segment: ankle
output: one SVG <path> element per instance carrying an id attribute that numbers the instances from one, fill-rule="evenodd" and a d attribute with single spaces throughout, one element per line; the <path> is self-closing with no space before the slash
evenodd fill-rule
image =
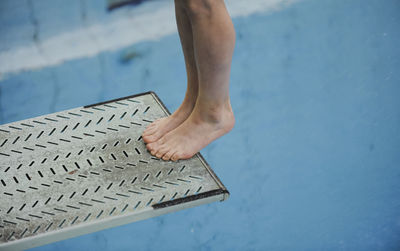
<path id="1" fill-rule="evenodd" d="M 185 97 L 180 107 L 179 108 L 180 110 L 185 112 L 189 112 L 189 113 L 194 109 L 196 101 L 196 98 L 192 97 L 185 96 Z"/>
<path id="2" fill-rule="evenodd" d="M 185 94 L 185 96 L 182 104 L 192 108 L 193 109 L 196 103 L 198 95 L 198 93 L 197 89 L 189 88 L 188 88 Z"/>
<path id="3" fill-rule="evenodd" d="M 195 106 L 195 103 L 196 99 L 192 97 L 191 97 L 186 94 L 184 99 L 182 103 L 177 109 L 171 116 L 172 117 L 178 119 L 178 120 L 185 119 L 191 114 Z"/>
<path id="4" fill-rule="evenodd" d="M 220 124 L 225 122 L 228 120 L 234 120 L 234 118 L 232 108 L 229 100 L 225 101 L 227 102 L 220 103 L 216 103 L 210 102 L 204 103 L 198 102 L 195 107 L 196 114 L 198 119 L 204 122 L 206 122 L 216 124 Z"/>

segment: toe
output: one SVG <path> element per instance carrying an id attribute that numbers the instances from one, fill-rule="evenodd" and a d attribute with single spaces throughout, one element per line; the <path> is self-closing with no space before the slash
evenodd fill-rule
<path id="1" fill-rule="evenodd" d="M 154 133 L 148 135 L 144 135 L 142 136 L 145 143 L 149 143 L 156 142 L 161 145 L 162 144 L 165 142 L 165 138 L 157 128 L 155 128 Z"/>
<path id="2" fill-rule="evenodd" d="M 183 153 L 180 155 L 180 159 L 188 159 L 194 156 L 195 152 L 194 154 L 190 153 Z"/>
<path id="3" fill-rule="evenodd" d="M 159 137 L 160 139 L 160 135 L 159 133 L 155 133 L 147 137 L 147 139 L 149 143 L 158 141 Z"/>
<path id="4" fill-rule="evenodd" d="M 169 149 L 165 146 L 161 146 L 157 152 L 156 153 L 156 157 L 159 158 L 163 157 L 163 156 Z"/>
<path id="5" fill-rule="evenodd" d="M 164 160 L 170 160 L 170 159 L 175 152 L 175 150 L 171 150 L 167 152 L 167 154 L 166 152 L 162 158 Z"/>
<path id="6" fill-rule="evenodd" d="M 154 127 L 154 123 L 152 124 L 151 124 L 145 127 L 144 132 L 150 131 L 148 130 Z"/>
<path id="7" fill-rule="evenodd" d="M 161 119 L 158 119 L 154 121 L 147 126 L 146 129 L 149 129 L 153 127 L 158 124 Z"/>
<path id="8" fill-rule="evenodd" d="M 155 146 L 156 144 L 157 143 L 154 142 L 146 144 L 146 147 L 150 152 L 155 150 Z"/>
<path id="9" fill-rule="evenodd" d="M 149 129 L 153 127 L 157 124 L 157 121 L 155 121 L 153 122 L 146 127 L 149 128 Z"/>
<path id="10" fill-rule="evenodd" d="M 161 137 L 157 140 L 157 144 L 158 142 L 161 146 L 162 145 L 166 142 L 166 138 L 165 135 Z"/>
<path id="11" fill-rule="evenodd" d="M 179 156 L 180 156 L 179 152 L 175 152 L 171 157 L 172 162 L 173 161 L 175 161 L 179 160 Z"/>
<path id="12" fill-rule="evenodd" d="M 158 156 L 156 156 L 159 151 L 159 147 L 154 143 L 150 143 L 154 145 L 150 147 L 152 149 L 149 149 L 149 150 L 151 154 L 152 155 L 156 157 Z"/>
<path id="13" fill-rule="evenodd" d="M 150 123 L 147 127 L 150 127 L 154 125 L 160 121 L 162 119 L 160 118 L 158 119 L 157 119 Z"/>
<path id="14" fill-rule="evenodd" d="M 155 155 L 157 158 L 161 158 L 162 157 L 164 153 L 159 150 L 157 151 L 156 151 Z"/>
<path id="15" fill-rule="evenodd" d="M 148 128 L 144 130 L 143 135 L 144 136 L 150 135 L 154 133 L 156 130 L 156 126 L 154 126 L 149 128 Z"/>
<path id="16" fill-rule="evenodd" d="M 150 134 L 152 135 L 146 135 L 142 137 L 144 142 L 147 143 L 152 143 L 158 140 L 159 136 L 155 134 Z"/>

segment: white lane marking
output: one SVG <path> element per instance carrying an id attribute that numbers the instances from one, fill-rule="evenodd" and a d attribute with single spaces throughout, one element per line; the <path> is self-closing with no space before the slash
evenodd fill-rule
<path id="1" fill-rule="evenodd" d="M 120 18 L 104 24 L 95 24 L 87 27 L 65 32 L 53 37 L 48 38 L 35 45 L 33 41 L 30 45 L 21 47 L 13 48 L 9 50 L 0 52 L 0 80 L 5 74 L 16 73 L 21 71 L 38 69 L 63 63 L 64 61 L 86 57 L 91 57 L 103 51 L 113 51 L 137 43 L 145 41 L 157 40 L 163 37 L 177 32 L 174 11 L 173 1 L 159 2 L 158 8 L 143 8 L 135 12 L 128 16 L 126 15 Z M 279 10 L 286 7 L 300 0 L 253 0 L 249 1 L 237 0 L 226 0 L 226 4 L 230 14 L 233 18 L 246 16 L 256 13 L 265 13 Z"/>

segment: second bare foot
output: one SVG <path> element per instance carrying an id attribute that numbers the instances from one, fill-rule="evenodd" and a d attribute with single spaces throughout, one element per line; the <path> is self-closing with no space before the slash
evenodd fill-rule
<path id="1" fill-rule="evenodd" d="M 191 102 L 184 100 L 180 107 L 170 116 L 161 118 L 153 122 L 149 125 L 147 127 L 144 131 L 142 135 L 143 140 L 145 143 L 149 143 L 154 142 L 161 138 L 165 134 L 179 126 L 182 123 L 188 118 L 192 111 L 194 106 L 193 102 Z"/>

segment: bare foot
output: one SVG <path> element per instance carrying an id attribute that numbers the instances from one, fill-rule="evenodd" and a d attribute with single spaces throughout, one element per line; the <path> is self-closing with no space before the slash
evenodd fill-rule
<path id="1" fill-rule="evenodd" d="M 149 125 L 147 127 L 142 134 L 142 137 L 145 143 L 149 143 L 154 142 L 170 131 L 176 128 L 188 118 L 192 111 L 194 107 L 194 102 L 191 102 L 184 100 L 180 107 L 171 115 L 167 117 L 161 118 L 155 121 Z"/>
<path id="2" fill-rule="evenodd" d="M 196 107 L 187 119 L 183 123 L 173 130 L 169 132 L 156 141 L 146 145 L 147 149 L 155 156 L 164 160 L 171 160 L 175 161 L 179 159 L 187 159 L 191 157 L 214 140 L 229 132 L 233 128 L 235 121 L 232 109 L 230 103 L 223 108 L 200 108 Z"/>

